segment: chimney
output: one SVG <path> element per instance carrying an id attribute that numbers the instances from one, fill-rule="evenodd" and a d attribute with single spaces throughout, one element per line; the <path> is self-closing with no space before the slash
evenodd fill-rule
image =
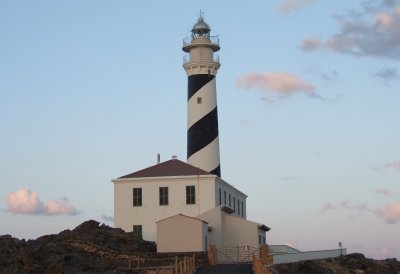
<path id="1" fill-rule="evenodd" d="M 157 156 L 157 164 L 161 163 L 160 162 L 160 153 L 158 153 Z"/>

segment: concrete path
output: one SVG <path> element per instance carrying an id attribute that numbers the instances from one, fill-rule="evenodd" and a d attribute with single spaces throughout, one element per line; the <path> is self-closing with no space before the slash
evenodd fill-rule
<path id="1" fill-rule="evenodd" d="M 251 267 L 252 267 L 251 264 L 220 264 L 220 265 L 204 267 L 201 268 L 196 271 L 195 274 L 253 274 Z"/>

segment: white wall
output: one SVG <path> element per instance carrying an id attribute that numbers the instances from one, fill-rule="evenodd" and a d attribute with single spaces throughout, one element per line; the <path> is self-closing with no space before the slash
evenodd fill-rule
<path id="1" fill-rule="evenodd" d="M 236 216 L 229 215 L 225 213 L 223 217 L 224 219 L 223 246 L 249 246 L 257 248 L 259 246 L 258 241 L 258 224 L 253 222 L 242 219 Z"/>
<path id="2" fill-rule="evenodd" d="M 237 189 L 228 183 L 223 180 L 219 178 L 218 177 L 216 182 L 215 189 L 215 203 L 218 207 L 218 205 L 223 205 L 229 206 L 229 194 L 231 197 L 231 204 L 230 208 L 234 209 L 236 211 L 232 214 L 238 217 L 246 219 L 247 214 L 246 213 L 246 203 L 247 195 Z M 219 197 L 219 189 L 221 189 L 221 204 L 220 204 Z M 238 210 L 238 199 L 240 203 L 240 213 Z M 224 193 L 226 193 L 226 203 L 225 205 Z M 242 214 L 242 201 L 243 203 L 243 217 Z M 235 205 L 233 204 L 233 200 L 235 200 Z"/>
<path id="3" fill-rule="evenodd" d="M 156 241 L 156 221 L 181 213 L 190 216 L 194 217 L 215 207 L 215 176 L 211 175 L 202 175 L 200 176 L 188 176 L 145 178 L 135 179 L 119 179 L 113 180 L 114 184 L 114 226 L 121 228 L 126 231 L 133 231 L 133 225 L 142 225 L 143 239 L 152 241 Z M 186 186 L 196 185 L 196 205 L 186 205 Z M 169 206 L 159 206 L 159 187 L 168 187 L 169 199 Z M 133 188 L 142 188 L 142 206 L 137 207 L 133 207 Z"/>
<path id="4" fill-rule="evenodd" d="M 342 255 L 346 255 L 346 249 L 336 249 L 332 250 L 325 250 L 317 251 L 301 252 L 295 253 L 281 254 L 277 254 L 273 255 L 273 264 L 277 264 L 288 263 L 303 261 L 307 260 L 322 259 L 338 257 Z"/>
<path id="5" fill-rule="evenodd" d="M 157 252 L 195 252 L 206 251 L 207 249 L 205 242 L 205 237 L 207 237 L 207 224 L 201 220 L 179 214 L 174 216 L 157 222 Z"/>
<path id="6" fill-rule="evenodd" d="M 258 224 L 244 219 L 237 216 L 233 213 L 229 214 L 225 212 L 219 207 L 218 207 L 200 215 L 196 217 L 207 222 L 211 230 L 209 233 L 209 243 L 215 245 L 219 248 L 229 246 L 249 246 L 257 248 L 259 245 L 258 239 L 259 231 Z"/>
<path id="7" fill-rule="evenodd" d="M 221 235 L 223 234 L 224 229 L 224 225 L 222 213 L 220 208 L 218 207 L 211 210 L 201 214 L 196 217 L 207 222 L 208 226 L 211 230 L 208 234 L 208 244 L 211 245 L 215 245 L 218 247 L 222 247 L 223 245 L 223 240 Z"/>

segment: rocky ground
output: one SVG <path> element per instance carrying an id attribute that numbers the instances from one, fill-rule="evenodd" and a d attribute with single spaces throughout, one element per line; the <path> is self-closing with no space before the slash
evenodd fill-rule
<path id="1" fill-rule="evenodd" d="M 376 260 L 365 258 L 363 254 L 354 253 L 342 257 L 320 260 L 305 261 L 296 263 L 277 265 L 273 268 L 278 271 L 279 274 L 400 274 L 400 263 L 397 259 Z"/>
<path id="2" fill-rule="evenodd" d="M 132 233 L 126 233 L 120 229 L 111 228 L 105 225 L 98 225 L 100 223 L 92 220 L 84 222 L 73 230 L 67 230 L 55 235 L 48 235 L 40 237 L 35 240 L 19 240 L 9 235 L 0 236 L 0 273 L 101 273 L 112 272 L 116 270 L 121 273 L 124 269 L 128 269 L 128 255 L 134 257 L 141 253 L 143 257 L 156 251 L 156 247 L 154 242 L 148 242 L 140 239 Z"/>
<path id="3" fill-rule="evenodd" d="M 142 273 L 137 268 L 137 262 L 142 270 L 149 267 L 174 264 L 175 254 L 156 254 L 156 246 L 154 242 L 143 241 L 132 233 L 126 233 L 120 229 L 112 228 L 96 221 L 91 220 L 83 223 L 72 230 L 66 230 L 54 235 L 48 235 L 40 237 L 35 240 L 20 240 L 7 235 L 0 236 L 0 273 L 113 273 Z M 273 268 L 281 274 L 317 274 L 321 273 L 360 274 L 400 274 L 400 262 L 395 259 L 377 260 L 367 259 L 361 254 L 351 254 L 338 258 L 321 260 L 307 261 L 297 263 L 277 265 Z M 207 254 L 196 254 L 196 261 L 200 264 L 206 263 Z"/>

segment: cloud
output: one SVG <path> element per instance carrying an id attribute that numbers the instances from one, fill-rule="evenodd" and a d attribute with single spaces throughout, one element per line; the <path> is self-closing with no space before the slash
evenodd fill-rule
<path id="1" fill-rule="evenodd" d="M 348 201 L 343 201 L 336 205 L 332 204 L 331 202 L 327 202 L 321 207 L 321 211 L 325 211 L 342 210 L 354 210 L 358 212 L 358 213 L 365 212 L 372 212 L 372 210 L 365 204 L 353 204 Z"/>
<path id="2" fill-rule="evenodd" d="M 374 192 L 377 194 L 388 196 L 392 194 L 392 192 L 390 190 L 383 188 L 379 189 L 378 189 Z"/>
<path id="3" fill-rule="evenodd" d="M 289 182 L 298 181 L 299 179 L 298 177 L 290 176 L 285 176 L 279 179 L 283 180 L 281 181 Z"/>
<path id="4" fill-rule="evenodd" d="M 321 70 L 320 68 L 314 65 L 308 68 L 307 69 L 307 73 L 318 76 L 322 79 L 329 82 L 333 82 L 337 80 L 339 75 L 339 73 L 335 70 L 329 71 L 329 72 Z"/>
<path id="5" fill-rule="evenodd" d="M 400 203 L 395 203 L 384 206 L 382 209 L 380 209 L 378 210 L 377 215 L 386 222 L 390 224 L 394 224 L 398 222 L 400 223 Z"/>
<path id="6" fill-rule="evenodd" d="M 37 192 L 33 192 L 27 189 L 20 189 L 14 192 L 8 193 L 7 197 L 7 201 L 8 207 L 5 211 L 16 214 L 37 215 L 44 215 L 48 216 L 53 215 L 77 215 L 78 213 L 76 209 L 71 205 L 66 197 L 63 197 L 60 201 L 54 200 L 49 200 L 46 206 L 40 200 Z"/>
<path id="7" fill-rule="evenodd" d="M 395 59 L 400 59 L 400 5 L 396 5 L 394 1 L 380 1 L 380 5 L 374 6 L 369 3 L 364 4 L 362 12 L 354 12 L 349 15 L 338 18 L 340 22 L 340 28 L 339 32 L 324 41 L 318 39 L 310 38 L 304 39 L 300 48 L 306 51 L 312 51 L 320 49 L 328 49 L 338 53 L 355 55 L 356 56 L 368 56 L 381 57 Z"/>
<path id="8" fill-rule="evenodd" d="M 312 0 L 283 0 L 280 6 L 280 10 L 285 13 L 287 13 L 298 9 L 311 4 L 314 1 Z"/>
<path id="9" fill-rule="evenodd" d="M 66 197 L 62 197 L 61 201 L 51 200 L 49 200 L 46 207 L 45 206 L 46 214 L 47 215 L 77 215 L 78 213 L 76 209 L 71 205 Z"/>
<path id="10" fill-rule="evenodd" d="M 397 71 L 397 69 L 393 68 L 384 68 L 380 70 L 373 75 L 375 77 L 380 77 L 384 79 L 386 81 L 396 80 L 400 79 L 400 77 Z"/>
<path id="11" fill-rule="evenodd" d="M 40 201 L 37 193 L 26 189 L 21 189 L 14 192 L 9 193 L 7 197 L 8 208 L 8 212 L 24 214 L 42 214 L 45 210 L 44 204 Z"/>
<path id="12" fill-rule="evenodd" d="M 108 216 L 104 214 L 102 215 L 101 216 L 101 217 L 104 221 L 109 222 L 113 222 L 114 220 L 115 219 L 111 216 Z"/>
<path id="13" fill-rule="evenodd" d="M 369 208 L 367 204 L 358 204 L 354 205 L 347 201 L 343 201 L 338 205 L 334 205 L 330 202 L 326 202 L 321 208 L 321 211 L 328 211 L 339 210 L 339 209 L 358 213 L 357 215 L 352 214 L 348 216 L 353 219 L 356 218 L 359 213 L 365 212 L 372 214 L 377 216 L 384 221 L 389 224 L 394 224 L 398 222 L 400 223 L 400 203 L 394 203 L 386 205 L 381 208 L 373 209 Z"/>
<path id="14" fill-rule="evenodd" d="M 263 100 L 270 101 L 274 101 L 275 98 L 281 99 L 292 95 L 298 93 L 302 93 L 307 95 L 310 97 L 317 98 L 321 99 L 321 97 L 314 92 L 315 88 L 312 84 L 306 82 L 300 79 L 296 76 L 292 74 L 283 72 L 257 73 L 253 72 L 251 73 L 245 74 L 237 78 L 237 87 L 244 89 L 250 89 L 255 88 L 260 90 L 264 93 Z"/>
<path id="15" fill-rule="evenodd" d="M 371 165 L 367 167 L 369 168 L 368 169 L 372 171 L 377 172 L 381 171 L 381 168 L 379 166 Z"/>
<path id="16" fill-rule="evenodd" d="M 387 168 L 393 169 L 397 171 L 400 171 L 400 161 L 396 161 L 398 162 L 394 162 L 386 163 L 384 167 Z"/>
<path id="17" fill-rule="evenodd" d="M 313 51 L 318 49 L 321 48 L 322 44 L 320 40 L 311 38 L 308 38 L 304 39 L 300 48 L 305 51 Z"/>
<path id="18" fill-rule="evenodd" d="M 323 211 L 327 211 L 334 210 L 337 208 L 331 204 L 333 203 L 327 202 L 321 207 L 322 212 Z"/>

